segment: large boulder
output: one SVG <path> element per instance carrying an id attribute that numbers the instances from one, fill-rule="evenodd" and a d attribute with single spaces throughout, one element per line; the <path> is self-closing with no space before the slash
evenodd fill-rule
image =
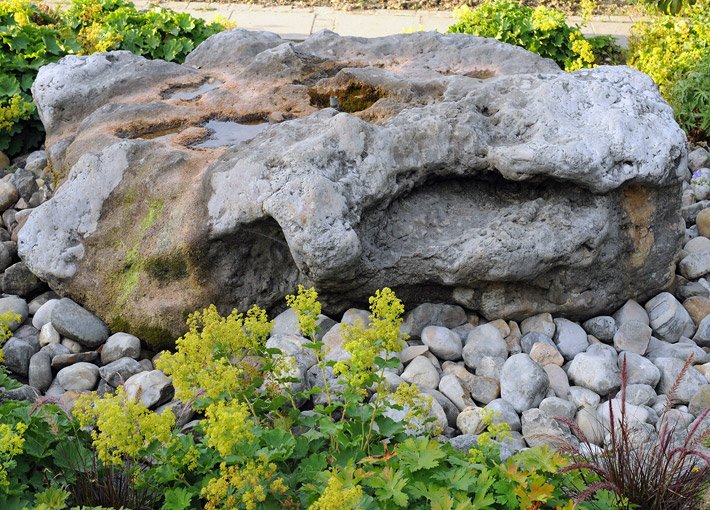
<path id="1" fill-rule="evenodd" d="M 421 33 L 370 39 L 342 37 L 325 30 L 296 45 L 273 34 L 236 30 L 212 36 L 188 56 L 184 65 L 150 61 L 123 51 L 65 58 L 40 70 L 32 91 L 47 132 L 47 154 L 52 171 L 64 181 L 52 199 L 34 210 L 18 237 L 19 252 L 26 265 L 57 291 L 85 304 L 116 330 L 132 333 L 155 347 L 181 333 L 185 313 L 214 301 L 222 310 L 277 303 L 300 282 L 316 286 L 329 312 L 361 304 L 380 286 L 390 285 L 409 306 L 426 301 L 452 301 L 490 317 L 518 318 L 548 311 L 574 319 L 612 312 L 628 299 L 646 300 L 670 284 L 683 230 L 679 214 L 681 176 L 686 170 L 685 138 L 650 78 L 627 67 L 603 67 L 566 74 L 552 62 L 519 48 L 462 34 Z"/>

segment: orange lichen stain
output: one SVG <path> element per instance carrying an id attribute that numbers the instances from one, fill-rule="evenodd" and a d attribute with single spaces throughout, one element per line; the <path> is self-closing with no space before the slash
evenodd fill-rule
<path id="1" fill-rule="evenodd" d="M 638 268 L 643 266 L 651 250 L 654 243 L 654 237 L 653 230 L 651 225 L 655 211 L 655 206 L 652 201 L 648 189 L 642 186 L 636 185 L 632 185 L 625 188 L 622 193 L 623 193 L 622 205 L 630 221 L 629 236 L 633 244 L 634 250 L 630 257 L 631 267 Z"/>

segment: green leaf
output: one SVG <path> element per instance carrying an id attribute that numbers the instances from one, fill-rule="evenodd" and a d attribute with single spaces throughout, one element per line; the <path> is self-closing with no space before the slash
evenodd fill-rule
<path id="1" fill-rule="evenodd" d="M 19 81 L 13 76 L 3 72 L 0 76 L 0 97 L 11 97 L 20 94 L 21 89 L 21 85 Z"/>
<path id="2" fill-rule="evenodd" d="M 162 510 L 183 510 L 191 508 L 191 501 L 194 495 L 193 492 L 185 488 L 173 488 L 165 490 L 165 501 L 162 507 Z"/>
<path id="3" fill-rule="evenodd" d="M 400 465 L 412 472 L 415 472 L 424 469 L 432 469 L 439 466 L 439 461 L 447 456 L 437 441 L 431 441 L 425 438 L 409 438 L 402 444 L 398 446 L 397 451 L 400 461 Z"/>

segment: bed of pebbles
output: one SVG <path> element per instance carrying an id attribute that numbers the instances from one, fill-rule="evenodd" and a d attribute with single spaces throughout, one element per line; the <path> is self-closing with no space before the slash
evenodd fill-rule
<path id="1" fill-rule="evenodd" d="M 428 303 L 407 311 L 402 329 L 410 337 L 399 355 L 401 369 L 387 371 L 387 381 L 393 388 L 403 382 L 413 383 L 432 397 L 432 413 L 446 438 L 459 448 L 468 448 L 486 427 L 482 418 L 488 410 L 495 410 L 495 421 L 506 421 L 514 432 L 504 448 L 509 452 L 531 445 L 559 440 L 576 445 L 580 433 L 555 417 L 574 422 L 592 444 L 601 445 L 608 440 L 610 402 L 617 420 L 622 406 L 619 391 L 625 366 L 626 416 L 638 441 L 653 440 L 663 423 L 671 424 L 680 440 L 710 405 L 710 282 L 705 277 L 710 274 L 710 151 L 695 146 L 688 157 L 692 177 L 685 183 L 681 209 L 687 226 L 687 238 L 678 267 L 677 286 L 643 303 L 630 300 L 610 316 L 593 317 L 581 323 L 545 314 L 536 315 L 519 322 L 502 320 L 489 321 L 456 305 Z M 46 158 L 41 150 L 13 162 L 0 182 L 0 282 L 2 286 L 0 313 L 16 312 L 22 319 L 9 325 L 14 334 L 4 345 L 5 365 L 24 386 L 7 392 L 0 388 L 0 399 L 36 400 L 44 395 L 68 406 L 84 391 L 112 392 L 120 384 L 150 408 L 179 407 L 180 426 L 195 418 L 174 397 L 170 379 L 152 365 L 157 354 L 146 350 L 138 337 L 109 330 L 103 321 L 68 298 L 62 298 L 47 288 L 17 257 L 16 238 L 32 208 L 51 197 L 51 185 L 45 172 Z M 295 312 L 290 308 L 276 317 L 269 345 L 292 355 L 303 385 L 317 384 L 321 374 L 298 332 Z M 341 324 L 369 320 L 367 310 L 349 309 L 338 322 L 322 315 L 319 335 L 325 345 L 326 359 L 345 360 L 348 355 L 342 348 Z M 689 357 L 691 362 L 680 382 L 675 384 Z"/>

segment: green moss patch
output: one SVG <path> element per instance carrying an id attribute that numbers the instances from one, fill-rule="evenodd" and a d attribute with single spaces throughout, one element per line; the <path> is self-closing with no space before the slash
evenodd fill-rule
<path id="1" fill-rule="evenodd" d="M 144 267 L 149 276 L 162 283 L 166 283 L 187 278 L 189 274 L 188 269 L 188 261 L 182 253 L 177 252 L 170 255 L 150 257 L 145 260 Z"/>

